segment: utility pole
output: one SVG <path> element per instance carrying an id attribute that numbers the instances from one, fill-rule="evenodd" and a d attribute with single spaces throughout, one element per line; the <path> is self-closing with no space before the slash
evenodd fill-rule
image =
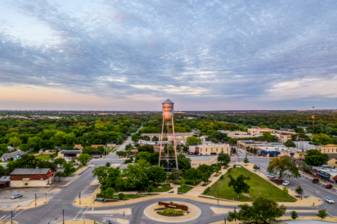
<path id="1" fill-rule="evenodd" d="M 62 209 L 62 224 L 65 224 L 64 213 L 64 209 Z"/>
<path id="2" fill-rule="evenodd" d="M 11 211 L 10 218 L 10 223 L 13 224 L 13 215 L 14 217 L 13 211 Z"/>
<path id="3" fill-rule="evenodd" d="M 37 207 L 37 194 L 35 192 L 35 207 Z"/>

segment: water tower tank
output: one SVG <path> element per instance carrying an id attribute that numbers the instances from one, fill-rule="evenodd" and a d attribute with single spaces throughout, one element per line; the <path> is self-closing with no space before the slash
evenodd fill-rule
<path id="1" fill-rule="evenodd" d="M 163 118 L 165 121 L 170 121 L 172 118 L 174 107 L 174 103 L 170 100 L 169 99 L 165 100 L 162 104 L 162 108 Z"/>

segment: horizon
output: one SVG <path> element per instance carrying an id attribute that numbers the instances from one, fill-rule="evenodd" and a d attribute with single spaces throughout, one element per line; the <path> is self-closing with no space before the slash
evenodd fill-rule
<path id="1" fill-rule="evenodd" d="M 337 68 L 336 64 L 337 52 L 337 4 L 329 0 L 241 1 L 151 1 L 140 0 L 128 1 L 80 0 L 68 1 L 62 0 L 16 1 L 5 0 L 0 2 L 0 110 L 39 111 L 159 111 L 163 100 L 170 98 L 175 101 L 178 111 L 280 110 L 309 110 L 314 107 L 318 110 L 337 110 Z"/>

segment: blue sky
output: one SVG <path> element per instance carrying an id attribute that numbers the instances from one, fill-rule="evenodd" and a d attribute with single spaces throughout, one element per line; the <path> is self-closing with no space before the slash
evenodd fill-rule
<path id="1" fill-rule="evenodd" d="M 309 109 L 314 105 L 318 108 L 337 108 L 337 2 L 333 0 L 261 0 L 255 1 L 221 0 L 123 0 L 108 1 L 98 0 L 47 1 L 43 0 L 25 1 L 1 0 L 0 5 L 0 109 L 85 109 L 108 110 L 160 110 L 160 101 L 170 97 L 180 110 L 275 109 Z"/>

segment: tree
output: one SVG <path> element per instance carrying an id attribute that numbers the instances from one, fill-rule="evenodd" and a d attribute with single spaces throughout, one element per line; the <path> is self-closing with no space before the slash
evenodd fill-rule
<path id="1" fill-rule="evenodd" d="M 296 190 L 295 188 L 296 193 L 300 195 L 302 199 L 303 192 L 303 188 L 299 185 L 300 186 L 297 186 Z"/>
<path id="2" fill-rule="evenodd" d="M 178 166 L 180 170 L 186 170 L 191 168 L 191 160 L 184 155 L 183 154 L 179 154 L 177 157 L 178 161 Z"/>
<path id="3" fill-rule="evenodd" d="M 247 155 L 246 155 L 243 161 L 245 164 L 249 163 L 249 159 L 248 159 Z"/>
<path id="4" fill-rule="evenodd" d="M 291 218 L 294 220 L 298 218 L 298 213 L 296 211 L 292 211 L 291 214 Z"/>
<path id="5" fill-rule="evenodd" d="M 250 178 L 243 175 L 238 176 L 235 180 L 230 174 L 229 176 L 230 182 L 229 180 L 228 186 L 232 187 L 235 192 L 237 193 L 238 197 L 239 197 L 241 193 L 248 193 L 250 188 L 250 187 L 246 182 L 246 180 L 249 180 Z"/>
<path id="6" fill-rule="evenodd" d="M 200 138 L 195 136 L 191 136 L 187 138 L 186 143 L 188 145 L 200 145 L 202 143 Z"/>
<path id="7" fill-rule="evenodd" d="M 83 153 L 78 157 L 78 159 L 83 166 L 88 165 L 86 164 L 90 161 L 91 157 L 89 154 Z"/>
<path id="8" fill-rule="evenodd" d="M 317 216 L 321 218 L 322 219 L 326 218 L 328 215 L 328 214 L 324 208 L 323 210 L 319 210 L 317 214 Z"/>
<path id="9" fill-rule="evenodd" d="M 220 132 L 216 130 L 209 132 L 208 135 L 207 140 L 215 143 L 223 143 L 228 142 L 232 139 L 228 137 L 227 134 Z"/>
<path id="10" fill-rule="evenodd" d="M 120 177 L 121 173 L 119 169 L 117 168 L 105 166 L 103 166 L 95 168 L 93 172 L 94 176 L 96 176 L 101 186 L 101 190 L 104 189 L 102 190 L 109 188 L 115 188 L 116 186 L 117 179 Z"/>
<path id="11" fill-rule="evenodd" d="M 221 153 L 219 154 L 217 159 L 219 163 L 223 166 L 227 166 L 228 165 L 230 161 L 230 157 L 229 155 L 224 153 Z"/>
<path id="12" fill-rule="evenodd" d="M 283 216 L 285 213 L 286 209 L 284 206 L 280 206 L 275 202 L 271 200 L 263 198 L 259 198 L 255 199 L 252 205 L 248 205 L 246 204 L 238 206 L 240 207 L 240 208 L 239 212 L 235 211 L 233 212 L 229 212 L 228 216 L 228 220 L 233 222 L 234 218 L 244 222 L 245 223 L 254 223 L 259 224 L 272 223 L 276 221 L 276 218 Z"/>
<path id="13" fill-rule="evenodd" d="M 268 132 L 264 132 L 262 136 L 258 138 L 258 140 L 270 142 L 276 142 L 278 141 L 277 137 Z"/>
<path id="14" fill-rule="evenodd" d="M 159 154 L 156 152 L 152 152 L 143 151 L 139 152 L 136 156 L 136 162 L 141 160 L 145 160 L 146 161 L 152 165 L 157 165 L 158 163 Z"/>
<path id="15" fill-rule="evenodd" d="M 293 141 L 289 139 L 290 140 L 287 140 L 284 144 L 285 146 L 289 148 L 292 147 L 296 147 L 296 145 Z"/>
<path id="16" fill-rule="evenodd" d="M 326 154 L 321 153 L 319 150 L 308 150 L 305 155 L 305 161 L 308 165 L 315 166 L 320 166 L 324 164 L 328 161 L 328 155 Z"/>
<path id="17" fill-rule="evenodd" d="M 268 172 L 277 174 L 279 179 L 283 179 L 284 176 L 290 176 L 299 177 L 300 175 L 299 171 L 293 159 L 288 156 L 281 156 L 279 157 L 273 158 L 269 163 L 268 168 Z"/>
<path id="18" fill-rule="evenodd" d="M 16 147 L 20 145 L 21 145 L 22 141 L 21 140 L 18 136 L 14 136 L 10 138 L 9 139 L 8 144 L 14 147 Z"/>
<path id="19" fill-rule="evenodd" d="M 150 166 L 146 171 L 146 173 L 150 182 L 154 185 L 158 185 L 166 180 L 166 173 L 163 167 L 157 166 Z"/>
<path id="20" fill-rule="evenodd" d="M 0 167 L 0 177 L 6 174 L 6 170 L 1 164 Z"/>
<path id="21" fill-rule="evenodd" d="M 34 150 L 35 151 L 36 151 L 40 150 L 41 144 L 42 141 L 40 137 L 36 136 L 32 137 L 31 136 L 28 140 L 28 146 L 29 148 Z"/>
<path id="22" fill-rule="evenodd" d="M 317 145 L 321 145 L 332 144 L 334 143 L 334 139 L 329 135 L 324 133 L 320 133 L 318 134 L 314 134 L 312 137 L 312 142 Z"/>

